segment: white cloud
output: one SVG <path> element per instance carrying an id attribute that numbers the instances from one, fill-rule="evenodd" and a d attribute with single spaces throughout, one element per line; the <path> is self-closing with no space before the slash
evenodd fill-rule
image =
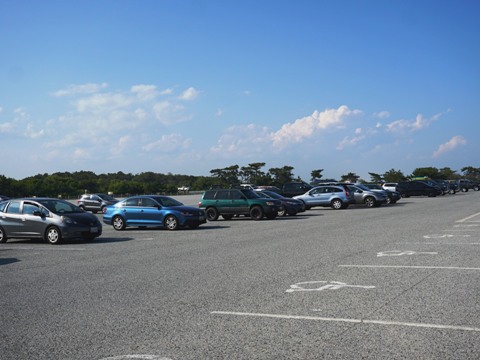
<path id="1" fill-rule="evenodd" d="M 185 101 L 193 100 L 198 97 L 199 93 L 195 88 L 191 87 L 187 89 L 179 96 L 180 101 L 181 100 L 187 100 Z"/>
<path id="2" fill-rule="evenodd" d="M 180 134 L 171 134 L 167 135 L 164 135 L 158 140 L 151 143 L 147 144 L 142 147 L 142 150 L 149 152 L 157 150 L 163 152 L 173 152 L 179 149 L 183 150 L 188 149 L 191 143 L 191 139 L 186 139 Z"/>
<path id="3" fill-rule="evenodd" d="M 453 136 L 449 141 L 445 143 L 440 145 L 437 150 L 433 153 L 433 157 L 438 157 L 445 153 L 453 150 L 459 146 L 464 145 L 468 142 L 461 136 Z"/>
<path id="4" fill-rule="evenodd" d="M 266 151 L 270 151 L 271 144 L 270 140 L 271 134 L 268 128 L 252 124 L 244 126 L 232 126 L 226 129 L 224 133 L 219 139 L 217 144 L 210 149 L 211 153 L 222 157 L 239 156 L 246 156 L 265 153 Z"/>
<path id="5" fill-rule="evenodd" d="M 414 120 L 397 120 L 386 125 L 387 131 L 397 133 L 401 133 L 405 131 L 417 131 L 429 127 L 431 123 L 438 120 L 442 115 L 441 113 L 435 115 L 430 118 L 425 118 L 422 114 L 418 114 Z"/>
<path id="6" fill-rule="evenodd" d="M 131 92 L 135 94 L 141 101 L 147 101 L 153 99 L 157 96 L 157 93 L 156 86 L 152 85 L 135 85 L 131 87 Z"/>
<path id="7" fill-rule="evenodd" d="M 389 113 L 391 112 L 386 111 L 382 111 L 380 112 L 376 112 L 372 115 L 375 115 L 373 116 L 380 119 L 384 119 L 389 118 L 391 114 Z"/>
<path id="8" fill-rule="evenodd" d="M 96 84 L 94 83 L 89 83 L 85 84 L 81 84 L 77 85 L 73 84 L 69 85 L 66 89 L 62 89 L 57 91 L 53 93 L 53 96 L 58 97 L 68 96 L 82 94 L 87 94 L 96 93 L 105 88 L 109 85 L 106 83 Z"/>
<path id="9" fill-rule="evenodd" d="M 328 109 L 322 112 L 316 111 L 311 115 L 297 120 L 293 123 L 288 123 L 284 125 L 277 131 L 271 134 L 272 141 L 276 147 L 282 148 L 293 143 L 298 143 L 306 139 L 314 136 L 318 131 L 325 130 L 329 128 L 339 128 L 344 126 L 343 122 L 345 118 L 349 116 L 361 114 L 361 110 L 350 110 L 347 106 L 343 105 L 336 109 Z"/>

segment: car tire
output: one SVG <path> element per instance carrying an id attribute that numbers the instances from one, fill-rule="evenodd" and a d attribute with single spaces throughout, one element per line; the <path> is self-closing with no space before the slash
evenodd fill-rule
<path id="1" fill-rule="evenodd" d="M 339 199 L 335 199 L 331 201 L 331 208 L 335 210 L 339 210 L 344 208 L 344 203 Z"/>
<path id="2" fill-rule="evenodd" d="M 1 226 L 0 229 L 0 243 L 6 243 L 8 239 L 8 238 L 3 228 Z"/>
<path id="3" fill-rule="evenodd" d="M 112 225 L 115 230 L 120 231 L 125 229 L 126 225 L 125 221 L 123 217 L 116 215 L 112 220 Z"/>
<path id="4" fill-rule="evenodd" d="M 45 233 L 45 238 L 50 244 L 55 245 L 61 243 L 62 239 L 61 233 L 59 229 L 58 228 L 54 226 L 49 226 L 51 227 L 48 227 Z"/>
<path id="5" fill-rule="evenodd" d="M 216 208 L 212 207 L 210 207 L 205 210 L 206 215 L 207 219 L 210 221 L 214 221 L 218 220 L 219 214 Z"/>
<path id="6" fill-rule="evenodd" d="M 287 215 L 287 211 L 284 209 L 285 210 L 278 211 L 277 215 L 281 217 L 283 217 Z"/>
<path id="7" fill-rule="evenodd" d="M 81 205 L 78 207 L 84 211 L 86 211 L 85 207 L 82 205 Z"/>
<path id="8" fill-rule="evenodd" d="M 375 207 L 376 203 L 375 199 L 372 197 L 369 196 L 365 198 L 364 202 L 366 206 L 370 208 Z"/>
<path id="9" fill-rule="evenodd" d="M 386 202 L 387 205 L 389 205 L 395 202 L 392 201 L 392 198 L 389 196 L 388 195 Z"/>
<path id="10" fill-rule="evenodd" d="M 254 220 L 260 220 L 262 219 L 264 215 L 263 210 L 260 206 L 255 206 L 250 209 L 250 217 Z"/>
<path id="11" fill-rule="evenodd" d="M 473 188 L 474 191 L 479 191 L 480 189 L 480 187 L 478 185 L 474 185 Z"/>
<path id="12" fill-rule="evenodd" d="M 468 192 L 468 188 L 462 188 L 461 191 L 464 192 Z"/>
<path id="13" fill-rule="evenodd" d="M 164 223 L 165 228 L 171 231 L 177 230 L 179 227 L 179 223 L 177 218 L 173 215 L 169 215 L 165 218 Z"/>

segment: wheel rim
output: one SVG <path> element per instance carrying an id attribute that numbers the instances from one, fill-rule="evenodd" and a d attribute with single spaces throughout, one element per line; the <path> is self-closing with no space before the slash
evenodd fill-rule
<path id="1" fill-rule="evenodd" d="M 217 213 L 215 209 L 209 208 L 211 209 L 207 209 L 206 213 L 208 220 L 213 221 L 217 219 Z"/>
<path id="2" fill-rule="evenodd" d="M 333 208 L 336 209 L 340 209 L 342 207 L 342 203 L 338 200 L 334 200 L 332 204 Z"/>
<path id="3" fill-rule="evenodd" d="M 165 226 L 170 230 L 176 230 L 178 225 L 177 219 L 175 217 L 171 216 L 170 216 L 166 218 L 165 222 Z"/>
<path id="4" fill-rule="evenodd" d="M 6 242 L 7 239 L 2 228 L 0 228 L 0 243 L 2 243 Z"/>
<path id="5" fill-rule="evenodd" d="M 367 207 L 373 207 L 374 205 L 374 200 L 370 198 L 367 198 L 365 201 Z"/>
<path id="6" fill-rule="evenodd" d="M 120 230 L 123 229 L 123 225 L 124 223 L 122 218 L 118 217 L 115 217 L 113 221 L 113 226 L 116 230 Z"/>
<path id="7" fill-rule="evenodd" d="M 52 244 L 53 244 L 57 243 L 60 239 L 60 235 L 58 230 L 55 228 L 50 228 L 47 233 L 47 241 Z"/>
<path id="8" fill-rule="evenodd" d="M 252 209 L 250 215 L 253 219 L 257 220 L 262 218 L 262 210 L 256 207 Z"/>
<path id="9" fill-rule="evenodd" d="M 287 214 L 285 210 L 280 211 L 278 212 L 278 216 L 282 216 L 281 217 L 286 216 L 286 214 Z"/>

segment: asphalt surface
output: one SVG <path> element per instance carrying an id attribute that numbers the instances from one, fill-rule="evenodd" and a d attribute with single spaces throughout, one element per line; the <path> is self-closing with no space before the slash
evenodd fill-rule
<path id="1" fill-rule="evenodd" d="M 327 208 L 315 208 L 295 217 L 253 221 L 243 217 L 207 223 L 196 230 L 129 229 L 119 232 L 105 224 L 101 238 L 91 243 L 74 241 L 54 246 L 35 240 L 12 240 L 0 246 L 0 359 L 91 359 L 95 360 L 158 359 L 480 359 L 480 191 L 435 197 L 404 198 L 396 204 L 372 209 L 359 206 L 337 211 Z M 197 205 L 199 195 L 176 197 L 188 205 Z"/>

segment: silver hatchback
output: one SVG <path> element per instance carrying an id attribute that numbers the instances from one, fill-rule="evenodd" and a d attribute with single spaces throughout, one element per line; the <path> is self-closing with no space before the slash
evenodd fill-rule
<path id="1" fill-rule="evenodd" d="M 355 203 L 354 193 L 345 185 L 339 185 L 317 186 L 308 191 L 304 194 L 293 197 L 295 199 L 303 201 L 307 210 L 311 208 L 320 206 L 325 207 L 330 207 L 335 210 L 346 209 L 351 204 Z"/>

